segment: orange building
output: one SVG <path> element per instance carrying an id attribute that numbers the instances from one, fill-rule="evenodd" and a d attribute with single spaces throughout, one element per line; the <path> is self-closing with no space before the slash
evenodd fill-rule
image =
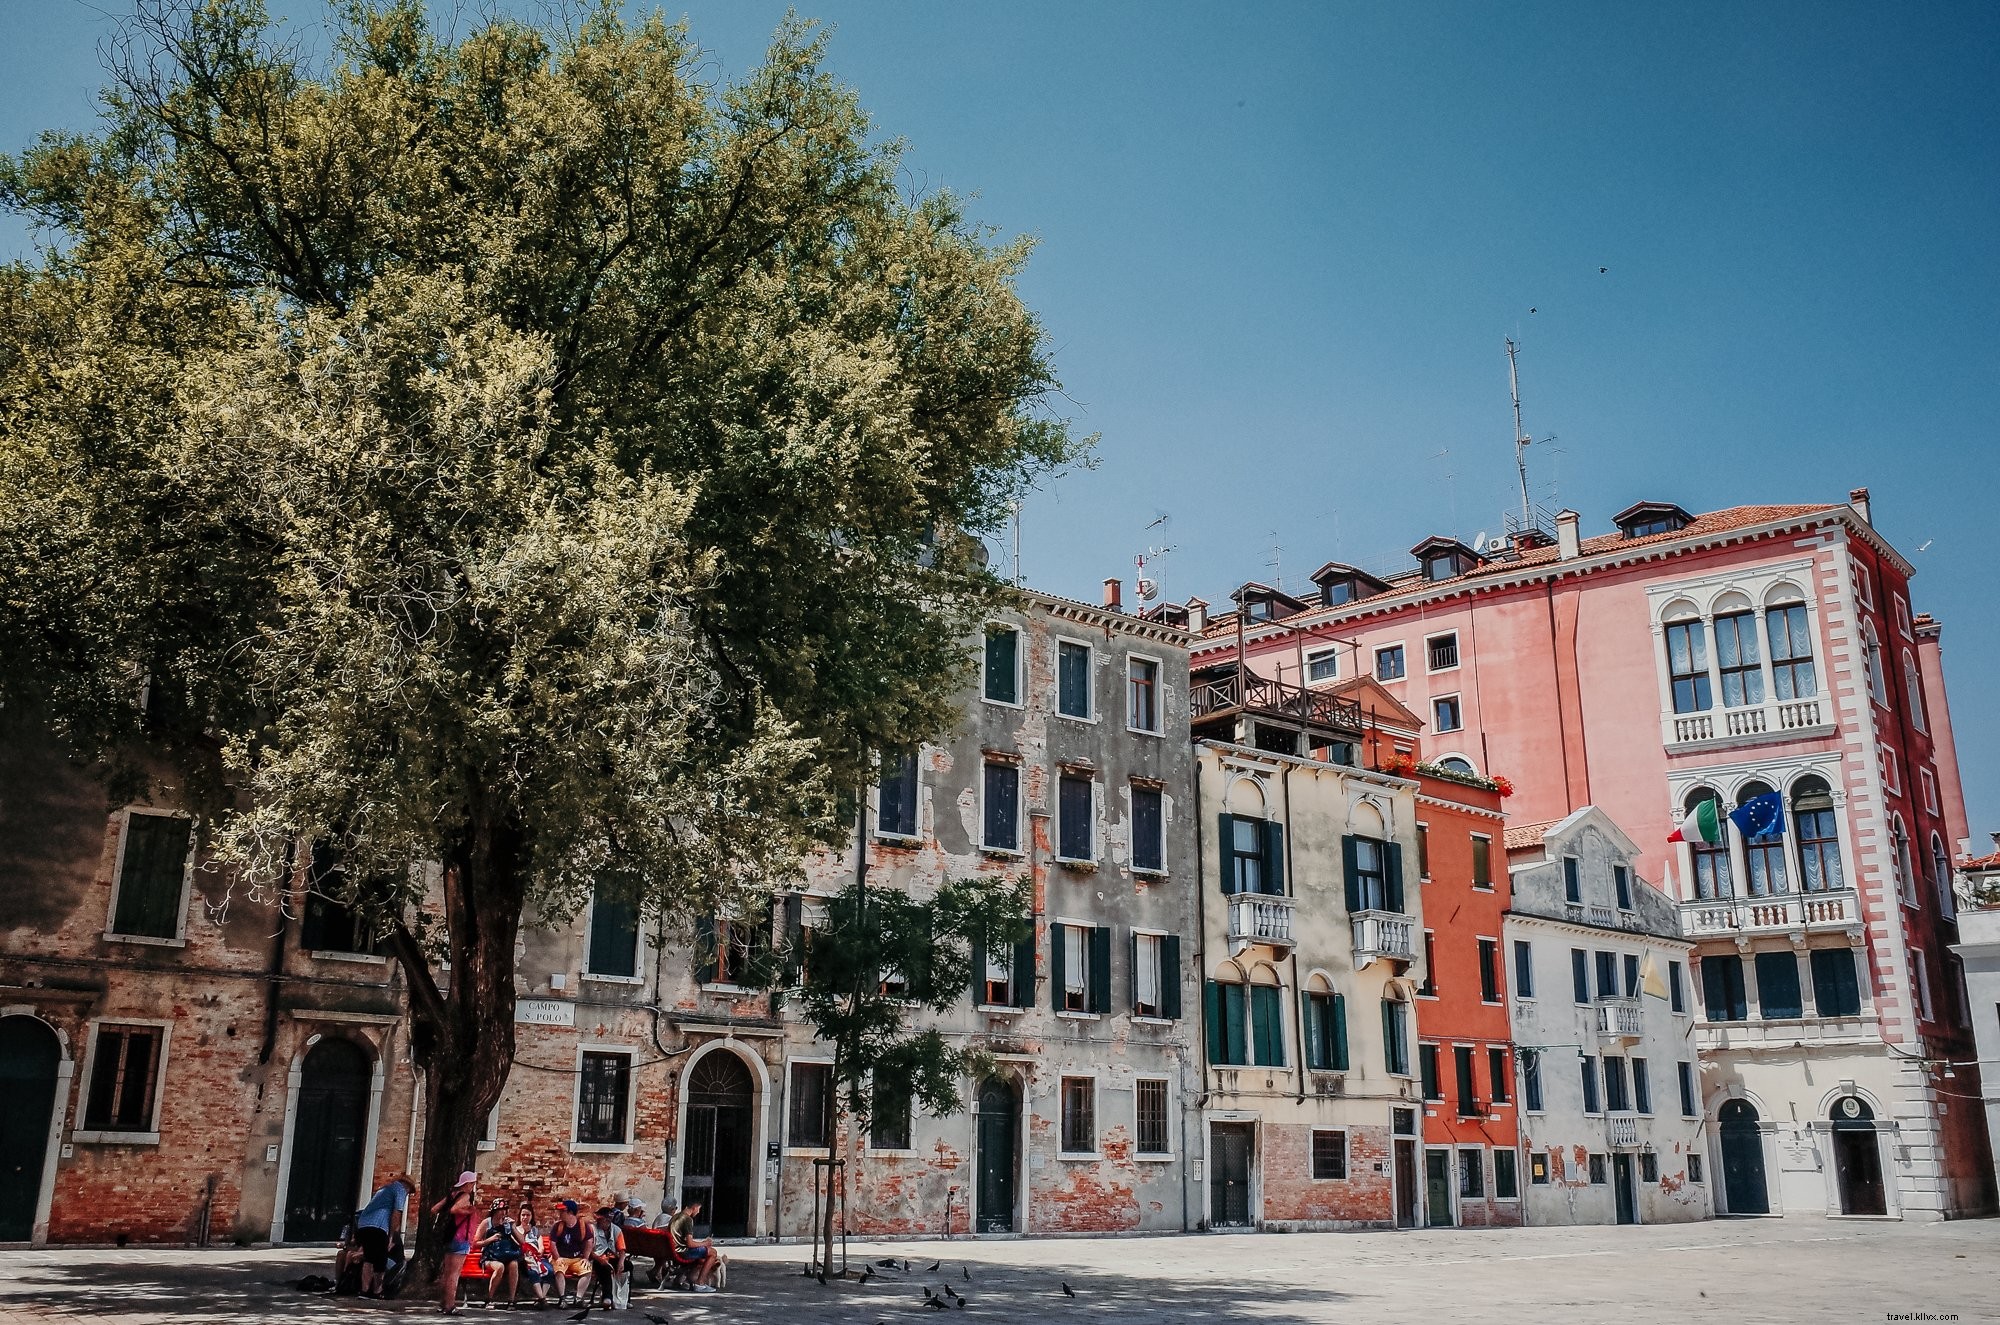
<path id="1" fill-rule="evenodd" d="M 1513 1049 L 1507 1001 L 1508 980 L 1501 920 L 1510 903 L 1500 783 L 1455 769 L 1418 763 L 1399 770 L 1420 780 L 1417 809 L 1426 980 L 1415 992 L 1419 1066 L 1424 1105 L 1424 1179 L 1428 1220 L 1432 1225 L 1503 1226 L 1523 1224 Z"/>

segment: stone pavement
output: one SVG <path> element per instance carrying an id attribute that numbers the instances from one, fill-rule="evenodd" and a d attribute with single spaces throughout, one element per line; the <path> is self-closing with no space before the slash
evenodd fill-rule
<path id="1" fill-rule="evenodd" d="M 1417 1320 L 1442 1322 L 1769 1321 L 1885 1321 L 1910 1311 L 1967 1321 L 2000 1319 L 1999 1221 L 1923 1224 L 1790 1218 L 1631 1228 L 1595 1228 L 851 1244 L 853 1264 L 907 1256 L 914 1272 L 886 1272 L 871 1283 L 821 1286 L 800 1276 L 802 1247 L 767 1245 L 733 1247 L 730 1290 L 718 1295 L 644 1294 L 607 1321 L 641 1324 L 647 1311 L 683 1325 L 782 1320 L 787 1325 L 864 1325 L 929 1318 L 920 1286 L 950 1283 L 970 1304 L 950 1316 L 968 1322 L 1213 1322 L 1234 1325 Z M 288 1284 L 327 1265 L 323 1250 L 289 1248 L 274 1250 L 0 1250 L 0 1322 L 159 1322 L 170 1325 L 320 1321 L 343 1325 L 432 1314 L 423 1303 L 371 1304 L 301 1295 Z M 465 1319 L 564 1321 L 568 1311 L 506 1316 L 470 1310 Z"/>

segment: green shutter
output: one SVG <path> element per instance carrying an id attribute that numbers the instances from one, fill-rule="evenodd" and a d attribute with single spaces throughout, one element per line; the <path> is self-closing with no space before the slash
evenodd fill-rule
<path id="1" fill-rule="evenodd" d="M 1255 1041 L 1254 1063 L 1264 1066 L 1283 1066 L 1285 1061 L 1280 991 L 1276 987 L 1259 985 L 1250 988 L 1251 1013 L 1250 1018 Z"/>
<path id="2" fill-rule="evenodd" d="M 1333 996 L 1334 1038 L 1334 1061 L 1333 1065 L 1336 1070 L 1346 1070 L 1349 1066 L 1348 1038 L 1346 1024 L 1344 995 L 1337 993 Z"/>
<path id="3" fill-rule="evenodd" d="M 1225 894 L 1232 894 L 1236 888 L 1233 847 L 1233 830 L 1234 816 L 1226 812 L 1219 815 L 1218 848 L 1220 868 L 1219 883 L 1220 891 Z"/>
<path id="4" fill-rule="evenodd" d="M 1026 935 L 1015 945 L 1013 979 L 1014 1005 L 1023 1009 L 1032 1007 L 1035 978 L 1035 932 L 1030 922 Z"/>
<path id="5" fill-rule="evenodd" d="M 1397 1072 L 1399 1065 L 1396 1060 L 1395 1011 L 1396 1005 L 1385 999 L 1381 1003 L 1384 1043 L 1385 1069 L 1393 1074 Z"/>
<path id="6" fill-rule="evenodd" d="M 970 944 L 970 986 L 973 1005 L 977 1007 L 982 1004 L 986 969 L 986 947 L 985 936 L 982 932 L 973 934 Z"/>
<path id="7" fill-rule="evenodd" d="M 1138 978 L 1140 967 L 1138 948 L 1138 933 L 1134 930 L 1130 935 L 1127 947 L 1128 957 L 1128 1007 L 1136 1013 L 1138 1006 Z"/>
<path id="8" fill-rule="evenodd" d="M 1354 835 L 1343 835 L 1342 840 L 1342 852 L 1346 906 L 1350 913 L 1362 910 L 1360 882 L 1358 864 L 1358 844 Z"/>
<path id="9" fill-rule="evenodd" d="M 1288 891 L 1284 866 L 1284 824 L 1274 821 L 1267 821 L 1264 826 L 1264 892 L 1275 895 L 1284 895 Z"/>
<path id="10" fill-rule="evenodd" d="M 1161 947 L 1161 1015 L 1171 1019 L 1179 1019 L 1182 1015 L 1182 974 L 1180 962 L 1180 938 L 1176 935 L 1168 935 L 1163 939 Z"/>
<path id="11" fill-rule="evenodd" d="M 1399 914 L 1404 912 L 1403 850 L 1399 843 L 1390 842 L 1385 845 L 1385 895 L 1388 910 Z"/>
<path id="12" fill-rule="evenodd" d="M 1088 996 L 1090 1011 L 1100 1014 L 1108 1014 L 1111 1010 L 1111 945 L 1112 931 L 1110 927 L 1098 926 L 1091 930 L 1090 964 Z"/>
<path id="13" fill-rule="evenodd" d="M 713 917 L 703 916 L 695 920 L 695 953 L 697 982 L 703 984 L 712 983 L 717 976 L 716 925 Z"/>
<path id="14" fill-rule="evenodd" d="M 1058 1012 L 1063 1011 L 1066 978 L 1064 926 L 1057 924 L 1050 924 L 1049 931 L 1051 949 L 1050 968 L 1051 1010 Z"/>
<path id="15" fill-rule="evenodd" d="M 1226 1038 L 1221 1005 L 1221 988 L 1215 980 L 1206 980 L 1204 984 L 1204 1009 L 1209 1063 L 1213 1065 L 1225 1063 Z"/>
<path id="16" fill-rule="evenodd" d="M 1311 1069 L 1321 1069 L 1325 1067 L 1320 1050 L 1322 1042 L 1318 1009 L 1312 992 L 1301 989 L 1299 994 L 1303 1043 L 1302 1054 L 1306 1066 Z"/>

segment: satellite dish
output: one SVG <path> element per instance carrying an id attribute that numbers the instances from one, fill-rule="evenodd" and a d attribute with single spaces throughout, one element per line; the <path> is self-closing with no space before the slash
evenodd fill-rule
<path id="1" fill-rule="evenodd" d="M 1141 577 L 1137 582 L 1137 592 L 1141 601 L 1151 602 L 1158 596 L 1159 588 L 1157 581 Z"/>
<path id="2" fill-rule="evenodd" d="M 1471 546 L 1476 550 L 1485 547 L 1487 543 L 1487 531 L 1483 529 L 1475 536 Z"/>
<path id="3" fill-rule="evenodd" d="M 972 555 L 978 566 L 985 569 L 991 565 L 991 551 L 983 540 L 976 540 Z"/>

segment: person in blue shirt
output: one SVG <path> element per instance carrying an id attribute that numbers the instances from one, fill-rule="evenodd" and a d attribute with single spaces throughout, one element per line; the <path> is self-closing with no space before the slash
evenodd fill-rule
<path id="1" fill-rule="evenodd" d="M 361 1275 L 361 1295 L 366 1298 L 380 1297 L 387 1270 L 391 1238 L 391 1219 L 405 1212 L 413 1185 L 410 1178 L 399 1176 L 382 1186 L 358 1213 L 355 1222 L 362 1260 Z"/>

